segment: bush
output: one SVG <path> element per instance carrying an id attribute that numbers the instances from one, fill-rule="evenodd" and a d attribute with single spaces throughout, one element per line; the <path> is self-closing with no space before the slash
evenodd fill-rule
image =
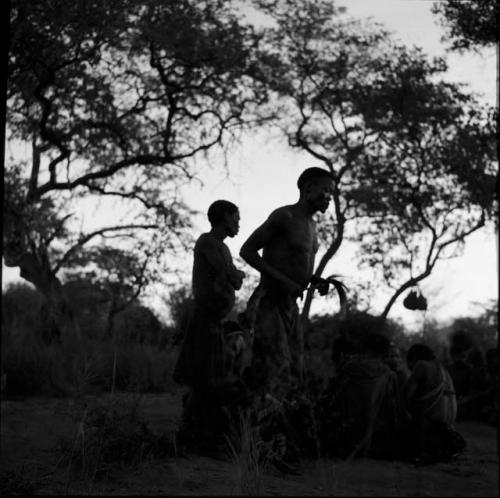
<path id="1" fill-rule="evenodd" d="M 162 338 L 167 332 L 150 310 L 141 306 L 134 306 L 121 316 L 123 323 L 127 325 L 122 334 L 117 334 L 117 340 L 97 334 L 84 333 L 79 340 L 76 330 L 73 339 L 50 343 L 44 339 L 41 311 L 43 299 L 36 290 L 25 284 L 9 285 L 3 295 L 2 318 L 2 372 L 7 380 L 3 392 L 7 396 L 86 394 L 99 391 L 124 390 L 143 392 L 160 392 L 172 387 L 171 375 L 177 352 Z M 95 316 L 95 328 L 85 315 L 87 332 L 102 325 L 100 316 Z"/>
<path id="2" fill-rule="evenodd" d="M 113 397 L 106 399 L 95 400 L 88 404 L 84 402 L 77 406 L 74 416 L 78 418 L 79 430 L 75 440 L 65 439 L 60 440 L 60 448 L 67 463 L 73 471 L 82 477 L 92 479 L 106 476 L 115 466 L 128 465 L 136 465 L 144 459 L 154 457 L 162 457 L 175 455 L 173 441 L 165 435 L 158 437 L 151 432 L 139 411 L 139 398 L 135 396 Z"/>
<path id="3" fill-rule="evenodd" d="M 67 367 L 71 364 L 71 360 L 63 350 L 63 346 L 59 344 L 47 345 L 31 330 L 18 329 L 13 332 L 9 340 L 3 340 L 1 353 L 2 363 L 2 370 L 6 375 L 5 396 L 21 396 L 45 394 L 57 396 L 67 394 L 71 391 L 68 382 L 68 376 Z"/>
<path id="4" fill-rule="evenodd" d="M 31 286 L 23 283 L 10 283 L 2 293 L 2 344 L 8 343 L 14 337 L 20 333 L 22 334 L 26 331 L 31 331 L 38 337 L 42 337 L 40 314 L 43 302 L 43 296 Z"/>

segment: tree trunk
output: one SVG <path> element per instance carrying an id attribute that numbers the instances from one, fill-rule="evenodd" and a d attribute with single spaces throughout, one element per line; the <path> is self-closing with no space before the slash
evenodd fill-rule
<path id="1" fill-rule="evenodd" d="M 40 257 L 31 253 L 25 252 L 21 257 L 13 259 L 11 255 L 5 254 L 5 260 L 6 266 L 14 267 L 19 266 L 21 277 L 34 285 L 35 287 L 45 298 L 49 317 L 53 322 L 57 339 L 65 343 L 72 342 L 80 339 L 79 328 L 71 304 L 66 297 L 61 283 L 59 279 L 52 271 L 46 258 Z"/>
<path id="2" fill-rule="evenodd" d="M 301 322 L 301 327 L 299 327 L 298 344 L 298 350 L 299 354 L 298 359 L 298 368 L 300 380 L 303 381 L 304 373 L 304 336 L 309 324 L 309 315 L 311 306 L 314 296 L 314 287 L 310 286 L 307 290 L 303 308 L 300 318 Z M 338 231 L 337 235 L 326 252 L 321 259 L 314 273 L 314 277 L 321 277 L 326 266 L 342 244 L 345 224 L 345 219 L 340 210 L 340 201 L 337 195 L 334 199 L 338 226 Z"/>
<path id="3" fill-rule="evenodd" d="M 115 316 L 119 310 L 117 305 L 116 298 L 112 293 L 106 320 L 105 335 L 106 338 L 109 339 L 113 337 L 113 321 Z"/>

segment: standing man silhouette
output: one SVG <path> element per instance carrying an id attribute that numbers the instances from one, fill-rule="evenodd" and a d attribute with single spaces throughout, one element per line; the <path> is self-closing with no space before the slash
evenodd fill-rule
<path id="1" fill-rule="evenodd" d="M 253 232 L 241 248 L 240 255 L 248 264 L 260 272 L 261 276 L 260 283 L 252 299 L 255 312 L 253 319 L 255 334 L 252 365 L 253 375 L 259 379 L 258 383 L 263 393 L 269 394 L 278 399 L 282 399 L 302 374 L 298 369 L 297 340 L 301 325 L 296 301 L 302 294 L 311 280 L 313 273 L 315 256 L 318 249 L 317 232 L 313 217 L 316 212 L 324 213 L 328 208 L 334 189 L 334 182 L 331 173 L 321 168 L 313 167 L 305 170 L 298 178 L 297 185 L 300 193 L 299 200 L 294 204 L 280 207 L 273 211 L 264 223 Z M 322 293 L 326 292 L 323 284 L 318 284 L 318 290 Z M 258 253 L 262 249 L 262 256 Z"/>
<path id="2" fill-rule="evenodd" d="M 226 200 L 218 200 L 211 204 L 207 213 L 211 227 L 210 231 L 201 235 L 195 243 L 192 279 L 192 288 L 194 303 L 173 377 L 176 382 L 187 385 L 191 388 L 185 400 L 178 440 L 183 444 L 202 451 L 217 451 L 217 446 L 224 442 L 224 433 L 226 429 L 224 412 L 225 394 L 228 372 L 228 362 L 223 325 L 223 320 L 233 308 L 235 300 L 235 291 L 241 288 L 245 274 L 234 266 L 230 251 L 223 241 L 226 237 L 233 237 L 238 233 L 240 216 L 238 206 Z"/>

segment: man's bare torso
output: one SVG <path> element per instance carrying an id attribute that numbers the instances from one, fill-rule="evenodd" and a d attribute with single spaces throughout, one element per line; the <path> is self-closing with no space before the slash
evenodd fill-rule
<path id="1" fill-rule="evenodd" d="M 277 209 L 271 214 L 270 219 L 273 224 L 274 234 L 272 238 L 263 249 L 263 259 L 269 264 L 305 288 L 313 273 L 314 265 L 314 259 L 318 246 L 315 223 L 311 218 L 305 216 L 297 210 L 295 206 L 289 205 Z M 281 286 L 270 276 L 262 275 L 262 284 L 274 288 Z"/>

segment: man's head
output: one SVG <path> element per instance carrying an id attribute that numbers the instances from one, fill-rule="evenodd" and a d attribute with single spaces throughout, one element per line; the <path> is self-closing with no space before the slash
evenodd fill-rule
<path id="1" fill-rule="evenodd" d="M 368 356 L 376 358 L 382 358 L 386 355 L 388 351 L 390 346 L 390 342 L 388 338 L 381 334 L 377 333 L 369 333 L 365 338 L 363 346 L 364 351 Z"/>
<path id="2" fill-rule="evenodd" d="M 334 180 L 330 172 L 321 168 L 315 167 L 311 167 L 303 171 L 299 177 L 297 183 L 300 193 L 300 197 L 308 203 L 315 212 L 318 211 L 325 212 L 328 207 L 330 201 L 333 194 L 334 184 Z"/>
<path id="3" fill-rule="evenodd" d="M 207 213 L 209 221 L 211 224 L 212 228 L 220 226 L 224 228 L 226 235 L 230 237 L 234 237 L 238 233 L 240 217 L 239 210 L 237 206 L 229 201 L 225 200 L 217 200 L 210 205 Z"/>
<path id="4" fill-rule="evenodd" d="M 396 371 L 400 370 L 402 366 L 402 360 L 401 353 L 399 349 L 394 342 L 390 342 L 389 348 L 385 357 L 385 361 L 390 368 Z"/>
<path id="5" fill-rule="evenodd" d="M 412 371 L 416 363 L 421 360 L 430 361 L 435 359 L 435 355 L 433 351 L 425 344 L 420 343 L 418 344 L 413 344 L 408 351 L 406 359 L 408 366 Z"/>

